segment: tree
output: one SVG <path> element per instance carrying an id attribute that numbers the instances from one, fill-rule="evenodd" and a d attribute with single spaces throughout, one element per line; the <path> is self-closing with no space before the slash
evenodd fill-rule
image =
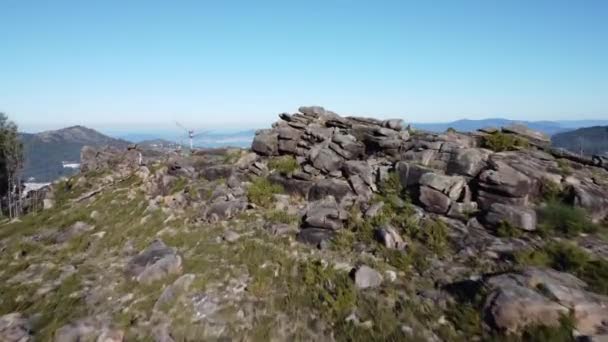
<path id="1" fill-rule="evenodd" d="M 11 218 L 19 215 L 21 211 L 20 205 L 21 189 L 22 184 L 21 179 L 21 171 L 23 167 L 23 146 L 19 138 L 17 126 L 14 122 L 10 121 L 4 113 L 0 113 L 0 198 L 4 199 L 6 204 L 5 210 Z"/>

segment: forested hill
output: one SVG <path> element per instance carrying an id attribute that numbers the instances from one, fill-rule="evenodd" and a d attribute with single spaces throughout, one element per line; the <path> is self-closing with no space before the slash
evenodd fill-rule
<path id="1" fill-rule="evenodd" d="M 575 130 L 557 134 L 552 137 L 553 146 L 562 147 L 576 153 L 582 152 L 587 155 L 600 155 L 608 153 L 608 126 L 596 126 L 592 127 L 582 128 Z"/>
<path id="2" fill-rule="evenodd" d="M 67 162 L 78 163 L 80 159 L 80 152 L 83 146 L 87 145 L 94 146 L 106 146 L 125 147 L 130 143 L 124 140 L 112 138 L 96 131 L 82 126 L 74 126 L 52 131 L 47 131 L 35 134 L 23 133 L 19 134 L 24 144 L 24 150 L 25 164 L 24 173 L 25 179 L 35 178 L 35 182 L 47 182 L 52 181 L 60 177 L 73 174 L 75 170 L 63 167 L 63 162 Z"/>

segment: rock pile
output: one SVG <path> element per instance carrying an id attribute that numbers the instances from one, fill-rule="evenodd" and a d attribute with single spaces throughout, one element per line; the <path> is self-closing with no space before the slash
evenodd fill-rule
<path id="1" fill-rule="evenodd" d="M 430 213 L 444 216 L 467 223 L 474 220 L 492 228 L 504 223 L 526 231 L 536 230 L 537 221 L 534 205 L 548 187 L 557 188 L 566 193 L 570 203 L 586 208 L 597 222 L 608 216 L 608 200 L 603 194 L 608 193 L 608 185 L 604 180 L 607 171 L 598 167 L 592 170 L 582 167 L 562 151 L 551 148 L 547 136 L 518 125 L 499 129 L 487 129 L 473 133 L 459 133 L 451 131 L 441 134 L 417 132 L 405 127 L 402 120 L 380 120 L 356 117 L 342 117 L 321 107 L 301 107 L 296 114 L 280 114 L 280 119 L 271 129 L 258 131 L 251 148 L 258 155 L 250 158 L 250 173 L 263 176 L 268 173 L 267 160 L 281 156 L 291 156 L 298 162 L 299 169 L 291 174 L 272 173 L 268 176 L 272 181 L 283 185 L 286 190 L 304 196 L 310 203 L 302 224 L 301 239 L 308 242 L 317 243 L 332 236 L 332 231 L 340 229 L 348 214 L 345 209 L 356 203 L 366 210 L 373 195 L 390 172 L 396 172 L 401 183 L 413 197 L 414 202 Z M 500 134 L 526 141 L 531 147 L 498 152 L 485 148 L 485 138 Z"/>

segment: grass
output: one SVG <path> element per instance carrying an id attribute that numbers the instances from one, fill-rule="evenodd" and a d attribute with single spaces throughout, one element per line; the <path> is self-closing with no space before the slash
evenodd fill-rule
<path id="1" fill-rule="evenodd" d="M 299 169 L 299 164 L 293 156 L 283 156 L 279 157 L 274 157 L 268 161 L 268 166 L 270 170 L 275 170 L 283 175 L 288 175 L 292 174 Z"/>
<path id="2" fill-rule="evenodd" d="M 538 229 L 542 235 L 548 236 L 557 234 L 568 237 L 573 237 L 583 233 L 592 233 L 598 231 L 598 226 L 592 222 L 584 209 L 579 207 L 575 207 L 556 200 L 550 200 L 542 207 L 538 211 L 539 222 Z"/>
<path id="3" fill-rule="evenodd" d="M 514 226 L 508 222 L 506 221 L 502 221 L 496 228 L 496 235 L 500 237 L 509 238 L 518 238 L 522 236 L 523 234 L 522 230 Z"/>
<path id="4" fill-rule="evenodd" d="M 514 255 L 517 264 L 524 266 L 550 267 L 559 271 L 571 273 L 587 283 L 590 290 L 602 294 L 608 294 L 608 261 L 601 259 L 594 259 L 590 254 L 574 244 L 569 242 L 552 242 L 547 244 L 541 249 L 522 251 Z"/>
<path id="5" fill-rule="evenodd" d="M 280 185 L 271 183 L 267 178 L 258 177 L 252 180 L 252 184 L 248 187 L 247 194 L 249 201 L 261 207 L 269 208 L 274 201 L 274 194 L 284 193 L 284 189 Z"/>
<path id="6" fill-rule="evenodd" d="M 294 215 L 292 215 L 283 210 L 271 210 L 273 211 L 266 212 L 264 216 L 265 217 L 265 221 L 271 223 L 294 224 L 299 222 L 299 217 Z"/>
<path id="7" fill-rule="evenodd" d="M 500 132 L 497 132 L 483 136 L 482 141 L 482 146 L 496 152 L 501 152 L 506 151 L 517 150 L 529 147 L 529 142 L 524 139 L 511 134 L 508 134 Z"/>

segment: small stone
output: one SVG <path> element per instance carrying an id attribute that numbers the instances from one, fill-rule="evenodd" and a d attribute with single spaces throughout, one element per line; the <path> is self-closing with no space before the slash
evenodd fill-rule
<path id="1" fill-rule="evenodd" d="M 225 232 L 223 236 L 223 240 L 229 242 L 233 242 L 237 241 L 240 237 L 240 235 L 233 231 L 229 230 Z"/>
<path id="2" fill-rule="evenodd" d="M 374 288 L 378 287 L 382 284 L 383 278 L 381 274 L 377 271 L 367 266 L 363 265 L 358 268 L 354 273 L 354 278 L 355 284 L 359 289 Z"/>

